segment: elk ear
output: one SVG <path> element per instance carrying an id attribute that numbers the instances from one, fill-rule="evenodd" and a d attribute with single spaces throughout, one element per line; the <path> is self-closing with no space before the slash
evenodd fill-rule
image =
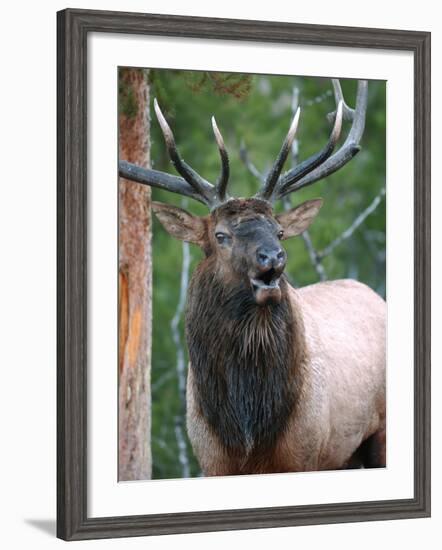
<path id="1" fill-rule="evenodd" d="M 203 244 L 205 232 L 205 226 L 203 218 L 194 215 L 178 207 L 158 202 L 152 202 L 152 209 L 161 223 L 168 233 L 177 239 L 196 244 L 201 245 Z"/>
<path id="2" fill-rule="evenodd" d="M 322 199 L 312 199 L 314 200 L 309 200 L 297 206 L 289 211 L 276 216 L 276 219 L 283 229 L 284 233 L 282 238 L 285 239 L 301 234 L 308 228 L 318 213 L 323 203 Z"/>

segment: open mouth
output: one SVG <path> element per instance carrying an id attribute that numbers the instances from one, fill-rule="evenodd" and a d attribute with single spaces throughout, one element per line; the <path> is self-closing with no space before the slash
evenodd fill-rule
<path id="1" fill-rule="evenodd" d="M 250 281 L 256 302 L 260 305 L 264 305 L 270 302 L 279 302 L 281 298 L 281 293 L 279 285 L 280 279 L 280 273 L 276 273 L 276 269 L 272 268 L 261 275 L 254 277 L 250 277 Z"/>
<path id="2" fill-rule="evenodd" d="M 264 289 L 266 288 L 271 289 L 279 287 L 279 276 L 277 276 L 274 268 L 270 269 L 263 274 L 258 277 L 250 279 L 252 285 L 254 290 L 259 289 Z"/>

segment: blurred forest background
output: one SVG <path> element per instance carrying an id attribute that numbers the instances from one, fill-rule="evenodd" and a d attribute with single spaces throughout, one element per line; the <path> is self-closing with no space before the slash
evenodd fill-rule
<path id="1" fill-rule="evenodd" d="M 149 70 L 151 114 L 153 98 L 156 97 L 173 131 L 182 158 L 207 180 L 215 182 L 221 166 L 210 122 L 211 116 L 215 116 L 230 155 L 231 171 L 229 190 L 234 196 L 253 196 L 260 184 L 259 179 L 271 166 L 282 144 L 297 105 L 301 105 L 301 118 L 292 159 L 287 161 L 286 168 L 320 150 L 327 141 L 331 126 L 326 115 L 336 108 L 330 79 L 282 76 L 230 74 L 166 70 Z M 366 125 L 360 153 L 341 170 L 290 197 L 293 206 L 309 198 L 323 197 L 322 211 L 306 235 L 283 242 L 288 254 L 287 275 L 294 286 L 303 286 L 324 279 L 352 278 L 365 282 L 385 298 L 385 125 L 386 119 L 385 82 L 370 81 Z M 151 386 L 152 408 L 151 419 L 152 479 L 191 477 L 201 474 L 187 437 L 185 425 L 185 389 L 187 354 L 184 333 L 185 298 L 188 279 L 202 255 L 197 247 L 173 240 L 154 218 L 152 239 L 153 291 Z M 174 174 L 158 123 L 153 114 L 151 122 L 151 168 Z M 196 214 L 205 215 L 208 211 L 203 205 L 164 191 L 152 188 L 152 200 L 181 205 Z M 350 107 L 354 108 L 357 80 L 341 80 L 344 97 Z M 351 125 L 345 122 L 341 139 L 342 143 Z M 131 109 L 130 97 L 126 97 L 125 109 Z"/>

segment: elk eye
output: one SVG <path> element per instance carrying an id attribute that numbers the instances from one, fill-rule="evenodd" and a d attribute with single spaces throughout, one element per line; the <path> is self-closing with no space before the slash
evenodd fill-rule
<path id="1" fill-rule="evenodd" d="M 218 231 L 215 235 L 216 238 L 219 244 L 224 244 L 228 241 L 229 237 L 225 233 L 219 232 Z"/>
<path id="2" fill-rule="evenodd" d="M 281 230 L 277 233 L 279 234 L 277 235 L 279 240 L 281 240 L 283 238 L 284 234 L 283 230 Z"/>

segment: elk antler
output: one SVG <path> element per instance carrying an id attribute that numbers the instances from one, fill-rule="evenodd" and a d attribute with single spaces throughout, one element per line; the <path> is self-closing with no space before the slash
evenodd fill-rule
<path id="1" fill-rule="evenodd" d="M 276 186 L 282 169 L 285 162 L 290 151 L 295 138 L 300 116 L 300 108 L 298 107 L 286 137 L 276 160 L 267 177 L 262 189 L 258 195 L 267 200 L 273 195 Z"/>
<path id="2" fill-rule="evenodd" d="M 368 82 L 364 80 L 359 80 L 357 92 L 356 105 L 354 110 L 349 107 L 344 100 L 339 80 L 332 79 L 336 104 L 336 110 L 328 116 L 335 118 L 334 126 L 327 144 L 321 151 L 310 157 L 282 175 L 280 173 L 288 152 L 284 154 L 286 143 L 290 147 L 294 137 L 292 133 L 293 123 L 290 129 L 279 155 L 263 186 L 256 196 L 272 202 L 328 176 L 350 161 L 361 150 L 359 145 L 364 129 L 367 104 Z M 340 136 L 343 118 L 353 121 L 348 135 L 343 145 L 336 153 L 332 154 Z M 299 115 L 299 108 L 294 119 Z"/>
<path id="3" fill-rule="evenodd" d="M 220 202 L 225 202 L 227 199 L 226 190 L 227 192 L 227 187 L 230 171 L 228 154 L 227 153 L 223 139 L 216 122 L 215 117 L 212 117 L 212 124 L 213 130 L 218 147 L 220 155 L 221 163 L 221 172 L 216 185 L 216 196 Z"/>
<path id="4" fill-rule="evenodd" d="M 327 116 L 335 121 L 328 141 L 324 148 L 282 175 L 281 171 L 294 141 L 300 117 L 300 108 L 296 111 L 295 115 L 277 158 L 256 197 L 272 202 L 328 176 L 349 162 L 360 150 L 360 142 L 364 130 L 367 105 L 368 81 L 359 80 L 358 85 L 355 109 L 351 109 L 344 100 L 339 80 L 332 79 L 337 110 Z M 222 136 L 219 130 L 214 117 L 212 117 L 212 125 L 221 160 L 221 172 L 216 184 L 213 185 L 204 179 L 181 158 L 178 152 L 173 134 L 155 98 L 154 103 L 155 112 L 162 131 L 170 158 L 180 177 L 150 169 L 146 169 L 124 161 L 119 161 L 119 176 L 143 184 L 163 189 L 192 198 L 212 208 L 216 207 L 228 200 L 227 189 L 229 174 L 229 160 Z M 341 133 L 343 119 L 352 121 L 352 126 L 344 143 L 337 152 L 333 153 Z"/>
<path id="5" fill-rule="evenodd" d="M 174 136 L 160 108 L 156 99 L 154 99 L 154 107 L 157 119 L 163 134 L 170 159 L 176 170 L 182 177 L 175 176 L 155 170 L 143 168 L 125 161 L 119 161 L 119 176 L 143 184 L 163 189 L 192 198 L 212 208 L 217 206 L 228 199 L 226 191 L 229 177 L 229 160 L 222 136 L 213 117 L 212 118 L 212 125 L 215 137 L 219 150 L 222 164 L 221 173 L 215 186 L 204 179 L 180 157 L 176 145 Z"/>

